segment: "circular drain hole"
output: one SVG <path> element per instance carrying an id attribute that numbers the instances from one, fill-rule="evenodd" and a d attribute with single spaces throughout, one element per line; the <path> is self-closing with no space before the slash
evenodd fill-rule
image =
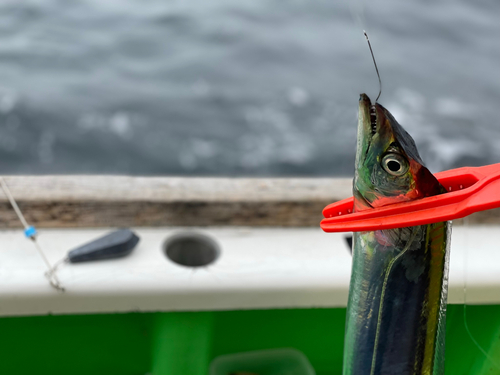
<path id="1" fill-rule="evenodd" d="M 208 236 L 196 233 L 185 233 L 183 234 L 178 234 L 171 237 L 165 242 L 164 251 L 168 259 L 180 265 L 190 267 L 199 267 L 206 266 L 214 262 L 218 257 L 220 253 L 219 247 L 215 241 Z"/>

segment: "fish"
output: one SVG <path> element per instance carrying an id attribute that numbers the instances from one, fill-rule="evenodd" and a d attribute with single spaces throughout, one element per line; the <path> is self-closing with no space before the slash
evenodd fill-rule
<path id="1" fill-rule="evenodd" d="M 445 330 L 451 222 L 440 222 L 434 224 L 392 229 L 354 233 L 352 267 L 346 321 L 343 375 L 444 375 Z M 387 109 L 377 102 L 373 106 L 367 94 L 361 94 L 359 101 L 357 146 L 353 184 L 354 210 L 357 212 L 445 193 L 445 189 L 424 165 L 418 152 L 415 142 Z"/>

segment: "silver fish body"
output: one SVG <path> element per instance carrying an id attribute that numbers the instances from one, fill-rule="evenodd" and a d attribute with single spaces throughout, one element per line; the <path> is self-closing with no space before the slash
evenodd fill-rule
<path id="1" fill-rule="evenodd" d="M 434 224 L 403 228 L 355 233 L 353 239 L 353 262 L 347 314 L 344 353 L 344 375 L 444 375 L 445 322 L 447 295 L 447 285 L 451 223 L 441 222 Z M 444 189 L 422 163 L 413 140 L 385 108 L 378 104 L 372 105 L 368 97 L 363 94 L 360 100 L 358 143 L 354 184 L 355 210 L 359 211 L 443 193 Z"/>

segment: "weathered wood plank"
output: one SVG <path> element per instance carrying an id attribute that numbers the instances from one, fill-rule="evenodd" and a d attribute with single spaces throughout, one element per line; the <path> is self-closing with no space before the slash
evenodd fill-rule
<path id="1" fill-rule="evenodd" d="M 351 193 L 351 179 L 303 178 L 190 178 L 103 176 L 11 176 L 4 178 L 29 222 L 40 227 L 118 227 L 141 226 L 207 226 L 211 225 L 232 226 L 318 226 L 324 206 L 332 202 L 348 197 Z M 6 197 L 0 192 L 0 228 L 20 227 L 19 222 Z M 500 210 L 493 210 L 473 215 L 468 219 L 471 224 L 500 224 Z"/>
<path id="2" fill-rule="evenodd" d="M 348 179 L 294 179 L 208 178 L 182 178 L 103 176 L 10 176 L 5 179 L 12 193 L 29 222 L 41 227 L 100 227 L 141 226 L 197 226 L 220 225 L 275 226 L 317 226 L 321 218 L 321 212 L 326 204 L 349 196 L 352 182 Z M 19 227 L 19 222 L 5 196 L 0 193 L 0 227 Z"/>
<path id="3" fill-rule="evenodd" d="M 26 201 L 92 201 L 110 201 L 121 202 L 130 201 L 153 202 L 167 202 L 190 201 L 217 202 L 262 201 L 312 201 L 337 199 L 346 197 L 351 193 L 352 179 L 316 178 L 203 178 L 157 177 L 103 176 L 74 175 L 76 176 L 9 176 L 4 178 L 16 199 Z M 7 201 L 6 196 L 0 195 L 0 201 Z"/>

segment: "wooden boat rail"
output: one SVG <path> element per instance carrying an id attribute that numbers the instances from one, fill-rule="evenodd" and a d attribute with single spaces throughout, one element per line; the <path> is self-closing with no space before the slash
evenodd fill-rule
<path id="1" fill-rule="evenodd" d="M 193 226 L 228 226 L 319 227 L 322 209 L 328 204 L 351 196 L 351 178 L 235 178 L 173 177 L 144 177 L 88 175 L 55 176 L 6 176 L 5 180 L 29 223 L 38 227 L 45 228 Z M 6 197 L 0 192 L 0 228 L 19 228 L 20 224 Z M 471 215 L 468 219 L 470 224 L 500 224 L 500 208 Z M 454 224 L 459 224 L 464 220 L 457 220 Z"/>

